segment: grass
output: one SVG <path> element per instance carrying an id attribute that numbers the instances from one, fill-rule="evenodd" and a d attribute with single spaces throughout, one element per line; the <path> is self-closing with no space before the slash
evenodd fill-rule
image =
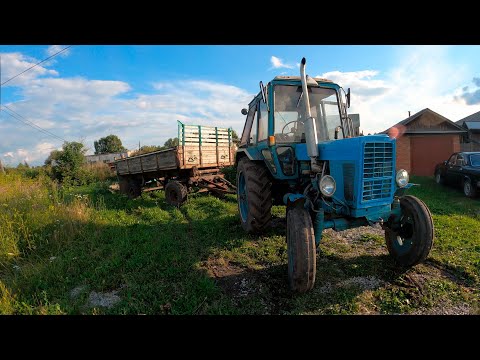
<path id="1" fill-rule="evenodd" d="M 381 230 L 367 227 L 360 233 L 350 230 L 343 234 L 330 231 L 325 232 L 317 259 L 317 280 L 313 291 L 302 295 L 291 294 L 287 285 L 287 258 L 285 238 L 285 206 L 273 206 L 274 226 L 263 236 L 246 235 L 239 222 L 235 196 L 228 196 L 223 200 L 204 194 L 193 194 L 180 210 L 166 205 L 163 192 L 144 193 L 139 199 L 130 200 L 120 194 L 109 191 L 107 183 L 71 188 L 59 188 L 46 179 L 27 179 L 11 174 L 0 178 L 0 313 L 5 314 L 369 314 L 479 312 L 479 304 L 480 224 L 480 200 L 466 199 L 460 191 L 436 185 L 431 178 L 415 178 L 411 180 L 422 185 L 409 191 L 426 202 L 433 214 L 436 240 L 428 261 L 405 272 L 396 268 L 388 255 Z M 93 301 L 94 293 L 115 296 L 118 301 L 110 308 Z"/>

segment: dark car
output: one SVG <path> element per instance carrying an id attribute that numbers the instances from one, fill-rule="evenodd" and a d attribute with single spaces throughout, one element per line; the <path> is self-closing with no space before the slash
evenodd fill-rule
<path id="1" fill-rule="evenodd" d="M 480 191 L 480 152 L 459 152 L 451 155 L 449 159 L 440 164 L 436 165 L 435 170 L 435 179 L 438 184 L 442 184 L 443 183 L 455 186 L 462 186 L 465 195 L 474 198 Z"/>

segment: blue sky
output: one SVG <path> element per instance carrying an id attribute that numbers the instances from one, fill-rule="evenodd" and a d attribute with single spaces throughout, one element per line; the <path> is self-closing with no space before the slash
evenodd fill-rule
<path id="1" fill-rule="evenodd" d="M 298 75 L 298 64 L 304 55 L 307 59 L 307 74 L 326 77 L 346 88 L 351 86 L 352 98 L 351 113 L 360 113 L 361 128 L 366 134 L 381 131 L 412 114 L 427 107 L 455 121 L 480 110 L 480 46 L 303 46 L 267 46 L 261 45 L 239 46 L 228 45 L 192 46 L 121 46 L 75 45 L 56 57 L 36 67 L 2 86 L 1 103 L 33 123 L 68 141 L 83 141 L 93 154 L 93 141 L 112 133 L 118 135 L 127 148 L 132 149 L 140 145 L 161 145 L 170 137 L 176 136 L 176 119 L 190 123 L 232 127 L 240 134 L 243 128 L 244 118 L 240 112 L 257 92 L 260 79 L 265 83 L 277 75 Z M 25 160 L 34 165 L 41 165 L 51 150 L 61 147 L 63 141 L 23 124 L 1 110 L 0 115 L 0 158 L 6 164 L 15 165 Z M 0 46 L 3 82 L 66 46 L 61 45 L 23 46 Z"/>

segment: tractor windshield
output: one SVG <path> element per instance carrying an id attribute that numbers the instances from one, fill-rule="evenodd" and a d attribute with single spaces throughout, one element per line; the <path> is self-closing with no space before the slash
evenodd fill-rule
<path id="1" fill-rule="evenodd" d="M 302 87 L 294 85 L 276 85 L 274 89 L 274 129 L 275 137 L 277 142 L 305 142 L 304 121 L 306 120 L 304 99 L 305 97 L 302 93 Z M 342 125 L 337 93 L 333 88 L 308 87 L 311 111 L 311 115 L 316 119 L 317 135 L 319 141 L 331 140 L 335 139 L 335 129 Z M 343 132 L 340 130 L 337 135 L 337 139 L 343 138 Z"/>

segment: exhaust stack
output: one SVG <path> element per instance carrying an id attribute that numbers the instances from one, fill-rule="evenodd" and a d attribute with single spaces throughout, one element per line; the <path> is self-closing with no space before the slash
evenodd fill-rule
<path id="1" fill-rule="evenodd" d="M 316 124 L 315 117 L 314 119 L 311 115 L 309 97 L 307 84 L 307 80 L 305 72 L 306 59 L 302 58 L 300 66 L 300 74 L 301 78 L 303 95 L 305 106 L 305 113 L 307 118 L 305 122 L 305 131 L 307 151 L 308 156 L 311 158 L 312 166 L 312 170 L 316 163 L 316 159 L 319 155 L 318 150 L 318 144 Z"/>

